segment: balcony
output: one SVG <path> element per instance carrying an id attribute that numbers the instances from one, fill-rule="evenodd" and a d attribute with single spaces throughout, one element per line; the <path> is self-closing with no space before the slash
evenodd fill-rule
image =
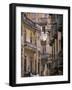
<path id="1" fill-rule="evenodd" d="M 48 59 L 48 53 L 43 53 L 45 54 L 41 54 L 41 59 L 49 60 Z"/>
<path id="2" fill-rule="evenodd" d="M 33 51 L 36 51 L 37 48 L 36 45 L 33 44 L 29 42 L 25 41 L 24 46 L 24 47 Z"/>
<path id="3" fill-rule="evenodd" d="M 24 14 L 22 18 L 24 19 L 22 19 L 24 23 L 25 23 L 31 27 L 32 29 L 33 27 L 35 31 L 36 30 L 40 31 L 41 27 L 31 20 L 26 16 Z"/>
<path id="4" fill-rule="evenodd" d="M 52 46 L 55 40 L 53 36 L 49 41 L 49 45 Z"/>
<path id="5" fill-rule="evenodd" d="M 44 60 L 42 59 L 50 61 L 52 60 L 52 55 L 47 53 L 42 54 L 44 53 L 41 54 L 41 59 Z"/>

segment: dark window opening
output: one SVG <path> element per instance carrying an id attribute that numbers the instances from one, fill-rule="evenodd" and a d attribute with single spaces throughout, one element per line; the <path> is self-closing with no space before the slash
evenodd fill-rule
<path id="1" fill-rule="evenodd" d="M 27 65 L 26 60 L 26 55 L 24 58 L 24 72 L 26 72 L 26 63 Z"/>

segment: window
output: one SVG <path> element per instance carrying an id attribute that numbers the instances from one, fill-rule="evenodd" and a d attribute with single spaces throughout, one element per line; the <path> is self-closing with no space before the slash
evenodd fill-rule
<path id="1" fill-rule="evenodd" d="M 30 71 L 32 74 L 32 57 L 30 57 Z"/>
<path id="2" fill-rule="evenodd" d="M 25 55 L 24 57 L 24 72 L 26 72 L 26 63 L 27 65 L 26 61 L 27 57 Z"/>
<path id="3" fill-rule="evenodd" d="M 32 44 L 32 31 L 30 34 L 30 41 Z"/>
<path id="4" fill-rule="evenodd" d="M 59 50 L 61 50 L 61 40 L 59 40 Z"/>
<path id="5" fill-rule="evenodd" d="M 34 37 L 33 36 L 34 39 L 34 43 L 36 46 L 36 32 L 33 33 Z"/>
<path id="6" fill-rule="evenodd" d="M 38 75 L 40 71 L 40 62 L 38 62 Z"/>
<path id="7" fill-rule="evenodd" d="M 26 30 L 24 30 L 24 41 L 26 41 Z"/>
<path id="8" fill-rule="evenodd" d="M 35 61 L 35 75 L 37 70 L 36 60 Z"/>
<path id="9" fill-rule="evenodd" d="M 42 30 L 45 34 L 45 26 L 44 27 L 43 25 Z"/>
<path id="10" fill-rule="evenodd" d="M 50 70 L 51 67 L 51 63 L 48 63 L 47 66 Z"/>
<path id="11" fill-rule="evenodd" d="M 35 46 L 36 44 L 36 38 L 35 40 Z"/>

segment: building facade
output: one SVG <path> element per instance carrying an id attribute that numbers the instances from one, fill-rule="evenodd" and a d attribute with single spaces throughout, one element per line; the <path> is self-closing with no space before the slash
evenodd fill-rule
<path id="1" fill-rule="evenodd" d="M 56 75 L 56 74 L 58 75 L 63 74 L 63 54 L 62 56 L 63 46 L 62 44 L 63 40 L 62 28 L 63 22 L 62 24 L 63 20 L 62 22 L 63 18 L 62 15 L 43 14 L 41 13 L 22 13 L 21 16 L 21 76 L 23 77 L 27 76 L 25 77 L 34 76 L 43 76 Z"/>

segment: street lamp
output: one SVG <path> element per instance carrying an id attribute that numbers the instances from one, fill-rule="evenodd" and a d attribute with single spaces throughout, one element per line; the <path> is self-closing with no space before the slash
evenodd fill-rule
<path id="1" fill-rule="evenodd" d="M 46 41 L 47 39 L 48 32 L 46 30 L 45 26 L 46 25 L 42 26 L 40 39 L 42 40 L 40 41 Z"/>
<path id="2" fill-rule="evenodd" d="M 41 37 L 40 38 L 42 41 L 46 41 L 47 39 L 47 32 L 43 33 L 45 32 L 41 32 Z"/>

